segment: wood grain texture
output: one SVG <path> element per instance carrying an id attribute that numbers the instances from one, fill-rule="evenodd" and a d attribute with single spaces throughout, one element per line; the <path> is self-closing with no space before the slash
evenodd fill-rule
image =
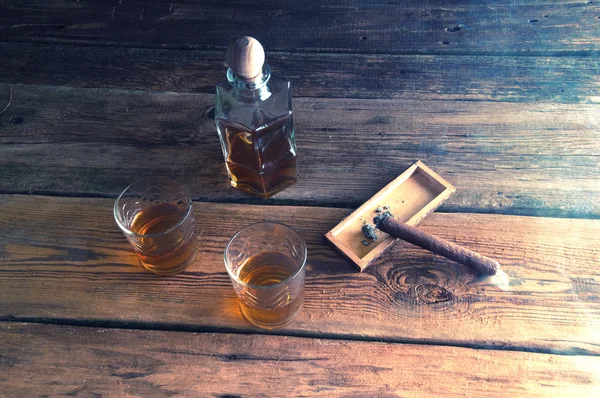
<path id="1" fill-rule="evenodd" d="M 515 102 L 598 103 L 600 57 L 575 57 L 461 56 L 443 55 L 429 56 L 415 55 L 299 53 L 269 52 L 266 57 L 274 73 L 292 80 L 294 96 L 327 97 L 375 98 L 511 101 Z M 4 55 L 0 67 L 0 82 L 16 84 L 58 85 L 76 87 L 129 89 L 213 94 L 217 83 L 225 80 L 224 51 L 214 51 L 96 47 L 75 45 L 57 45 L 0 42 L 0 53 Z"/>
<path id="2" fill-rule="evenodd" d="M 457 192 L 441 209 L 448 211 L 468 211 L 516 214 L 596 217 L 600 216 L 600 112 L 597 104 L 522 104 L 486 102 L 296 98 L 294 102 L 300 177 L 298 183 L 274 197 L 269 203 L 357 207 L 396 177 L 416 160 L 421 160 L 458 188 Z M 137 178 L 158 173 L 178 177 L 188 185 L 195 199 L 264 203 L 235 191 L 229 185 L 211 111 L 215 96 L 204 94 L 187 94 L 19 85 L 0 85 L 4 100 L 12 103 L 0 116 L 0 191 L 7 193 L 36 193 L 57 195 L 115 195 Z"/>
<path id="3" fill-rule="evenodd" d="M 0 394 L 7 396 L 132 396 L 154 397 L 175 396 L 330 396 L 445 396 L 483 395 L 488 396 L 597 396 L 600 391 L 600 358 L 482 350 L 460 348 L 298 338 L 277 336 L 165 332 L 68 327 L 2 322 L 0 326 L 0 341 L 2 345 L 1 378 Z"/>
<path id="4" fill-rule="evenodd" d="M 82 43 L 86 44 L 188 48 L 225 48 L 231 40 L 244 35 L 255 37 L 269 50 L 335 51 L 409 53 L 457 53 L 538 55 L 543 54 L 597 54 L 600 7 L 597 3 L 578 0 L 566 0 L 559 3 L 547 0 L 505 3 L 492 0 L 462 3 L 449 0 L 409 1 L 405 2 L 352 0 L 331 2 L 315 1 L 263 2 L 259 4 L 233 0 L 185 2 L 128 0 L 123 2 L 26 0 L 16 3 L 0 2 L 0 40 L 35 42 Z"/>
<path id="5" fill-rule="evenodd" d="M 551 352 L 600 354 L 600 269 L 600 221 L 472 214 L 449 214 L 435 213 L 420 224 L 418 228 L 497 259 L 508 276 L 507 282 L 478 279 L 465 267 L 407 244 L 398 243 L 362 274 L 325 243 L 323 235 L 351 211 L 342 209 L 195 203 L 196 215 L 202 249 L 195 263 L 184 274 L 164 279 L 143 271 L 113 219 L 111 199 L 64 198 L 3 195 L 0 201 L 0 318 L 60 322 L 114 324 L 136 327 L 199 331 L 229 330 L 256 332 L 240 315 L 236 297 L 223 264 L 224 247 L 231 236 L 244 226 L 257 221 L 277 220 L 296 228 L 307 242 L 308 257 L 305 305 L 298 319 L 287 328 L 275 333 L 317 337 L 322 336 L 532 350 Z"/>

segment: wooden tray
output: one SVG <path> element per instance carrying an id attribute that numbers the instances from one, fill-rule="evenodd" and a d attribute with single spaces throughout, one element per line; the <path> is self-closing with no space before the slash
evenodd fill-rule
<path id="1" fill-rule="evenodd" d="M 361 272 L 376 258 L 397 241 L 383 232 L 378 231 L 379 238 L 368 246 L 362 244 L 365 239 L 361 229 L 366 222 L 373 224 L 373 217 L 377 215 L 376 209 L 387 206 L 396 219 L 412 226 L 416 225 L 436 209 L 456 191 L 454 187 L 420 161 L 417 161 L 398 177 L 391 182 L 331 230 L 325 236 L 340 252 L 357 266 Z"/>

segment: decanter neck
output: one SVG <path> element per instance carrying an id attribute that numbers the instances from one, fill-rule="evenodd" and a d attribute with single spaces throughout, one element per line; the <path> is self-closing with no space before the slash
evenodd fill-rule
<path id="1" fill-rule="evenodd" d="M 241 97 L 246 98 L 247 101 L 252 98 L 264 101 L 271 96 L 271 92 L 268 83 L 271 76 L 271 71 L 270 66 L 266 63 L 263 64 L 262 72 L 253 78 L 246 79 L 239 76 L 234 73 L 231 68 L 228 68 L 227 73 L 227 80 L 234 89 L 235 95 Z"/>

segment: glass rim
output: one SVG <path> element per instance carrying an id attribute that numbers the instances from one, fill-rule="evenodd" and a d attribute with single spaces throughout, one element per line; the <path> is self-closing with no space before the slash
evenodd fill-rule
<path id="1" fill-rule="evenodd" d="M 296 277 L 305 269 L 307 257 L 307 250 L 306 243 L 300 234 L 293 228 L 281 222 L 275 221 L 264 221 L 250 224 L 239 230 L 228 242 L 225 248 L 224 255 L 224 259 L 225 267 L 230 277 L 242 286 L 262 290 L 278 287 L 283 285 L 294 279 Z M 295 234 L 302 241 L 303 255 L 302 263 L 297 271 L 292 275 L 280 282 L 272 285 L 264 286 L 260 286 L 246 283 L 239 279 L 230 268 L 227 256 L 228 250 L 235 238 L 237 238 L 241 233 L 254 226 L 272 224 L 283 226 Z"/>
<path id="2" fill-rule="evenodd" d="M 184 221 L 188 218 L 191 213 L 193 208 L 191 194 L 187 186 L 179 180 L 175 178 L 163 175 L 157 175 L 155 176 L 150 176 L 141 178 L 128 185 L 119 195 L 114 202 L 113 213 L 116 223 L 125 234 L 141 238 L 151 238 L 163 236 L 173 231 L 182 225 Z M 189 202 L 187 205 L 187 210 L 185 215 L 175 225 L 164 231 L 158 233 L 148 234 L 139 234 L 130 230 L 129 228 L 122 223 L 118 214 L 119 212 L 119 208 L 118 203 L 123 196 L 130 188 L 139 183 L 145 180 L 156 179 L 158 178 L 164 178 L 180 184 L 183 188 L 185 192 L 185 195 Z"/>

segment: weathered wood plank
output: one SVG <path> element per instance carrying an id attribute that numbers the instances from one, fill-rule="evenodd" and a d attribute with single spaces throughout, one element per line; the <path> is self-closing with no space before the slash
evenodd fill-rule
<path id="1" fill-rule="evenodd" d="M 597 54 L 600 9 L 597 3 L 578 0 L 568 0 L 558 3 L 550 1 L 504 2 L 490 1 L 459 3 L 450 0 L 397 2 L 381 1 L 344 1 L 328 2 L 318 1 L 260 2 L 227 1 L 201 2 L 143 1 L 129 0 L 122 2 L 29 0 L 0 3 L 0 40 L 5 41 L 96 43 L 101 45 L 166 46 L 178 48 L 224 48 L 233 38 L 249 34 L 264 42 L 268 49 L 286 50 L 415 53 L 526 54 Z"/>
<path id="2" fill-rule="evenodd" d="M 223 261 L 223 250 L 229 238 L 243 226 L 266 219 L 282 221 L 299 230 L 309 248 L 305 306 L 299 318 L 281 333 L 314 336 L 326 335 L 356 338 L 368 337 L 391 341 L 441 343 L 457 345 L 600 354 L 600 269 L 600 221 L 472 214 L 433 214 L 420 225 L 423 230 L 463 245 L 498 260 L 510 279 L 504 290 L 493 281 L 477 279 L 464 267 L 407 244 L 398 244 L 365 272 L 360 273 L 326 244 L 323 235 L 351 211 L 342 209 L 195 203 L 196 219 L 202 234 L 202 250 L 195 264 L 183 274 L 169 278 L 159 278 L 135 266 L 136 258 L 112 219 L 112 200 L 4 195 L 2 199 L 0 217 L 0 319 L 44 319 L 62 321 L 108 322 L 183 330 L 256 330 L 242 319 Z M 427 292 L 436 286 L 447 291 L 447 300 L 428 304 Z"/>
<path id="3" fill-rule="evenodd" d="M 487 102 L 297 98 L 294 103 L 301 177 L 298 183 L 271 199 L 268 203 L 320 204 L 355 207 L 366 200 L 416 160 L 421 160 L 457 187 L 457 194 L 444 205 L 444 210 L 597 217 L 600 213 L 600 109 L 597 104 L 528 104 Z M 0 191 L 7 193 L 27 193 L 116 196 L 124 187 L 141 176 L 161 173 L 178 177 L 190 186 L 194 198 L 216 201 L 245 201 L 249 203 L 266 203 L 236 192 L 229 185 L 213 121 L 210 117 L 214 96 L 207 94 L 186 94 L 18 85 L 1 85 L 3 104 L 12 95 L 11 104 L 0 116 Z"/>
<path id="4" fill-rule="evenodd" d="M 324 97 L 378 98 L 512 101 L 516 102 L 595 103 L 600 102 L 598 72 L 600 68 L 600 57 L 539 57 L 439 56 L 289 53 L 274 52 L 266 54 L 275 74 L 291 78 L 295 96 Z M 74 87 L 113 88 L 198 93 L 214 93 L 215 84 L 225 79 L 224 51 L 216 51 L 90 47 L 81 46 L 16 43 L 0 43 L 0 53 L 4 55 L 0 67 L 0 82 L 15 84 L 62 85 Z"/>
<path id="5" fill-rule="evenodd" d="M 7 396 L 113 396 L 137 396 L 152 397 L 177 396 L 301 396 L 326 395 L 395 397 L 408 395 L 449 396 L 477 395 L 494 396 L 594 396 L 600 393 L 599 357 L 563 356 L 518 352 L 508 352 L 459 348 L 255 335 L 177 333 L 173 332 L 65 327 L 61 326 L 1 322 L 0 327 L 0 341 L 2 345 L 2 360 L 0 364 L 1 394 Z"/>

